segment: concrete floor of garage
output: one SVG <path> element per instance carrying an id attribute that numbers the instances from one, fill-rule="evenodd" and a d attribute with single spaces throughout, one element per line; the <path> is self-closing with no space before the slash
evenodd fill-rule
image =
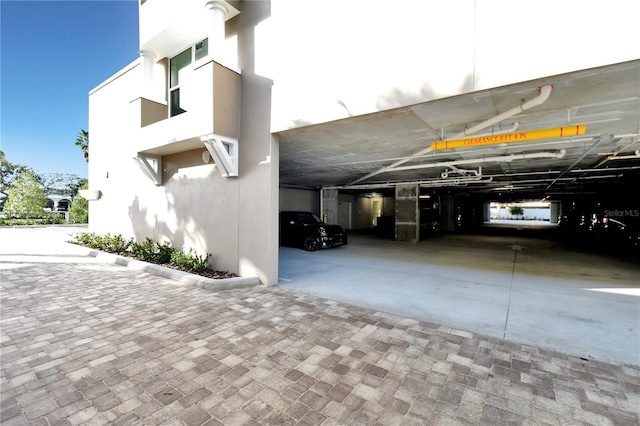
<path id="1" fill-rule="evenodd" d="M 548 236 L 549 229 L 522 229 L 512 232 L 490 227 L 488 235 L 466 235 L 450 234 L 433 237 L 416 244 L 391 241 L 360 233 L 351 233 L 348 246 L 312 252 L 286 247 L 280 247 L 280 285 L 323 297 L 473 332 L 573 354 L 577 356 L 622 364 L 640 365 L 640 263 L 631 258 L 624 258 L 572 249 Z"/>

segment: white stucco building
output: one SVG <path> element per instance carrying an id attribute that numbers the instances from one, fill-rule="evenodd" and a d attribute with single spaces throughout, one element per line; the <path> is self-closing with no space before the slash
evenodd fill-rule
<path id="1" fill-rule="evenodd" d="M 264 285 L 278 283 L 278 212 L 281 207 L 318 209 L 319 191 L 279 190 L 279 131 L 486 89 L 550 75 L 637 59 L 640 55 L 637 43 L 632 48 L 620 41 L 634 36 L 640 6 L 634 1 L 614 1 L 598 7 L 577 2 L 459 0 L 451 2 L 387 1 L 307 1 L 139 0 L 140 56 L 89 93 L 89 129 L 91 136 L 90 189 L 95 193 L 90 203 L 90 231 L 169 241 L 174 245 L 212 253 L 213 267 L 246 276 L 258 276 Z M 591 31 L 595 24 L 616 20 L 616 31 Z M 383 214 L 386 207 L 382 201 L 375 207 Z"/>

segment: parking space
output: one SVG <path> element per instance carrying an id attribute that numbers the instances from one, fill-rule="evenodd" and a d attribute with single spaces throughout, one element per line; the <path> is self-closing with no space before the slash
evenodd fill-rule
<path id="1" fill-rule="evenodd" d="M 351 233 L 348 246 L 310 253 L 294 248 L 280 247 L 280 285 L 319 296 L 479 333 L 570 353 L 584 357 L 640 365 L 640 264 L 634 261 L 573 250 L 554 240 L 516 232 L 510 235 L 445 235 L 428 239 L 417 244 L 396 242 L 358 233 Z"/>

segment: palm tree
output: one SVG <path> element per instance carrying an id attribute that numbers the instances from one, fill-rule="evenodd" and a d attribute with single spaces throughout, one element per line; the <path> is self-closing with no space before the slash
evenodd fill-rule
<path id="1" fill-rule="evenodd" d="M 89 160 L 89 132 L 83 129 L 81 129 L 75 141 L 75 145 L 79 147 L 82 151 L 86 162 L 90 161 Z"/>

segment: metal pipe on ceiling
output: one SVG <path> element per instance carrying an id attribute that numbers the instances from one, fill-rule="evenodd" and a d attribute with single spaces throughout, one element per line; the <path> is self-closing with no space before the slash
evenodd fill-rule
<path id="1" fill-rule="evenodd" d="M 411 184 L 418 185 L 422 187 L 435 187 L 456 186 L 465 185 L 469 183 L 488 183 L 492 181 L 493 177 L 474 176 L 470 177 L 463 177 L 452 179 L 440 179 L 429 181 L 402 181 L 382 183 L 376 183 L 355 185 L 335 186 L 323 187 L 323 189 L 352 190 L 358 190 L 381 189 L 393 188 L 398 185 L 407 184 Z"/>
<path id="2" fill-rule="evenodd" d="M 519 160 L 541 158 L 563 158 L 567 151 L 563 149 L 556 152 L 544 152 L 506 155 L 502 156 L 486 157 L 473 159 L 457 160 L 446 162 L 429 163 L 425 164 L 419 164 L 394 168 L 394 171 L 401 171 L 419 169 L 438 167 L 448 167 L 465 164 L 474 164 L 490 162 L 511 162 L 515 160 Z"/>
<path id="3" fill-rule="evenodd" d="M 549 171 L 547 172 L 538 172 L 516 173 L 474 176 L 464 178 L 448 179 L 444 180 L 440 179 L 428 181 L 392 181 L 381 183 L 373 183 L 367 184 L 323 187 L 323 189 L 352 190 L 359 190 L 382 189 L 392 188 L 401 184 L 417 184 L 423 187 L 442 187 L 453 186 L 452 183 L 456 182 L 459 186 L 463 184 L 474 183 L 492 183 L 494 178 L 499 178 L 516 176 L 521 175 L 554 174 L 565 173 L 560 171 Z M 610 175 L 584 176 L 578 178 L 568 177 L 559 178 L 555 180 L 570 182 L 579 179 L 585 180 L 617 178 L 621 174 L 608 174 Z M 640 166 L 634 166 L 630 167 L 625 167 L 601 169 L 591 169 L 573 170 L 570 172 L 608 172 L 636 170 L 640 170 Z M 514 181 L 514 185 L 527 184 L 544 184 L 553 180 L 553 178 L 541 178 L 537 179 L 523 180 Z M 489 190 L 495 190 L 495 188 L 486 188 Z"/>
<path id="4" fill-rule="evenodd" d="M 602 136 L 596 137 L 594 142 L 581 156 L 564 171 L 550 184 L 549 184 L 545 190 L 547 191 L 567 173 L 569 172 L 578 164 L 601 143 L 606 139 Z"/>
<path id="5" fill-rule="evenodd" d="M 597 168 L 601 166 L 607 162 L 612 160 L 629 159 L 634 159 L 638 156 L 640 156 L 640 150 L 636 150 L 635 155 L 627 155 L 619 156 L 618 153 L 623 152 L 640 141 L 640 139 L 635 139 L 625 146 L 621 148 L 617 151 L 609 155 L 605 158 L 599 162 L 593 167 Z M 638 133 L 629 134 L 617 135 L 611 137 L 615 138 L 637 137 Z"/>
<path id="6" fill-rule="evenodd" d="M 484 121 L 449 138 L 450 139 L 458 139 L 472 134 L 508 118 L 512 117 L 522 112 L 543 104 L 548 98 L 553 88 L 553 85 L 546 85 L 538 88 L 539 94 L 537 97 L 487 120 Z M 348 185 L 352 185 L 393 169 L 417 157 L 432 151 L 430 146 L 380 169 L 350 182 Z"/>

